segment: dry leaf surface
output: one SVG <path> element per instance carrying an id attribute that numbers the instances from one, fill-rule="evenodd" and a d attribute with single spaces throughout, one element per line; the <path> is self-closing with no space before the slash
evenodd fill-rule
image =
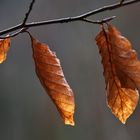
<path id="1" fill-rule="evenodd" d="M 2 63 L 6 60 L 7 54 L 8 50 L 9 52 L 10 44 L 10 38 L 5 38 L 7 39 L 1 39 L 0 42 L 0 63 Z"/>
<path id="2" fill-rule="evenodd" d="M 106 31 L 103 27 L 102 30 L 96 37 L 97 44 L 102 58 L 102 62 L 104 70 L 104 75 L 106 84 L 107 96 L 107 102 L 109 107 L 114 115 L 119 118 L 119 120 L 123 123 L 125 123 L 127 119 L 133 112 L 138 102 L 139 97 L 137 88 L 140 88 L 140 63 L 137 57 L 136 51 L 132 49 L 131 44 L 125 37 L 121 35 L 119 31 L 113 26 L 112 25 L 108 25 L 108 29 Z"/>
<path id="3" fill-rule="evenodd" d="M 73 91 L 72 90 L 65 79 L 60 63 L 59 59 L 57 58 L 56 54 L 49 49 L 48 45 L 41 43 L 32 37 L 31 36 L 32 42 L 33 56 L 35 63 L 36 71 L 37 75 L 40 80 L 41 83 L 53 101 L 57 108 L 65 124 L 74 125 L 74 123 L 73 116 L 75 107 Z"/>

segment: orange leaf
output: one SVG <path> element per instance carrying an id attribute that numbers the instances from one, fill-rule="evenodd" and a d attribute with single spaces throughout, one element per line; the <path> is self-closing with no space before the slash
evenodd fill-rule
<path id="1" fill-rule="evenodd" d="M 134 50 L 132 50 L 131 43 L 124 37 L 123 37 L 117 29 L 111 25 L 108 25 L 108 30 L 105 30 L 103 27 L 102 30 L 96 37 L 97 44 L 99 48 L 101 56 L 102 56 L 102 62 L 104 69 L 104 75 L 106 84 L 107 96 L 107 102 L 109 107 L 114 115 L 119 118 L 119 120 L 123 123 L 125 123 L 127 119 L 133 112 L 138 102 L 139 97 L 137 89 L 140 88 L 140 63 Z"/>
<path id="2" fill-rule="evenodd" d="M 53 101 L 57 108 L 65 124 L 74 125 L 73 115 L 74 113 L 75 106 L 73 92 L 72 90 L 65 79 L 60 63 L 59 59 L 57 57 L 54 52 L 53 52 L 49 49 L 48 45 L 38 42 L 37 40 L 32 37 L 31 36 L 32 42 L 33 56 L 35 63 L 36 71 L 37 75 L 40 80 L 41 83 Z"/>
<path id="3" fill-rule="evenodd" d="M 7 53 L 10 47 L 10 38 L 5 38 L 7 39 L 1 39 L 0 42 L 0 63 L 4 63 L 2 62 L 6 60 Z"/>

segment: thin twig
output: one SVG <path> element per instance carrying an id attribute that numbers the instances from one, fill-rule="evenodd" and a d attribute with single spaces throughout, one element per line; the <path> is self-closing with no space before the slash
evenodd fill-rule
<path id="1" fill-rule="evenodd" d="M 121 6 L 125 0 L 121 0 L 120 3 Z"/>
<path id="2" fill-rule="evenodd" d="M 26 14 L 25 13 L 25 17 L 22 24 L 25 25 L 26 22 L 28 18 L 30 13 L 32 10 L 33 6 L 35 2 L 35 0 L 31 0 L 33 1 L 31 2 L 28 10 Z"/>
<path id="3" fill-rule="evenodd" d="M 14 33 L 6 36 L 0 36 L 0 39 L 5 39 L 10 37 L 14 37 L 20 34 L 21 33 L 25 32 L 28 28 L 21 28 L 21 29 Z"/>
<path id="4" fill-rule="evenodd" d="M 85 19 L 81 19 L 81 21 L 82 21 L 94 24 L 102 24 L 110 21 L 114 19 L 116 16 L 110 16 L 112 17 L 108 17 L 101 20 L 97 20 L 93 21 L 95 20 Z M 7 36 L 0 36 L 0 39 L 6 39 L 4 38 L 14 37 L 20 34 L 20 33 L 27 32 L 28 32 L 27 29 L 29 28 L 25 28 L 25 27 L 21 29 L 14 33 Z"/>
<path id="5" fill-rule="evenodd" d="M 135 3 L 140 2 L 140 0 L 128 0 L 126 1 L 121 4 L 120 3 L 120 2 L 110 5 L 104 6 L 102 7 L 88 12 L 80 15 L 79 16 L 69 17 L 57 19 L 49 20 L 42 21 L 36 22 L 27 23 L 23 25 L 23 23 L 21 23 L 17 25 L 4 30 L 0 31 L 0 35 L 6 34 L 10 32 L 18 30 L 23 28 L 27 28 L 39 26 L 52 24 L 61 23 L 65 23 L 69 22 L 80 21 L 92 15 L 94 15 L 105 11 L 112 10 L 122 7 Z M 99 23 L 94 23 L 97 24 Z M 28 16 L 27 17 L 28 19 Z"/>
<path id="6" fill-rule="evenodd" d="M 92 20 L 85 18 L 87 19 L 82 19 L 82 21 L 83 21 L 94 24 L 102 24 L 110 21 L 114 19 L 115 18 L 117 17 L 115 16 L 110 16 L 112 17 L 108 17 L 101 20 L 95 20 L 97 21 Z"/>

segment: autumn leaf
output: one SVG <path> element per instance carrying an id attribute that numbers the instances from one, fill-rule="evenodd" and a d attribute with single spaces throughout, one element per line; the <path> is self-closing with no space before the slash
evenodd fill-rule
<path id="1" fill-rule="evenodd" d="M 47 92 L 56 106 L 61 116 L 64 121 L 64 123 L 70 125 L 74 125 L 74 123 L 73 116 L 75 107 L 73 91 L 72 90 L 65 79 L 60 63 L 59 59 L 57 58 L 56 54 L 49 49 L 48 45 L 41 43 L 35 39 L 31 35 L 33 53 L 33 57 L 35 62 L 36 72 L 39 79 L 44 88 Z"/>
<path id="2" fill-rule="evenodd" d="M 1 39 L 0 42 L 0 63 L 2 63 L 6 60 L 7 54 L 8 50 L 9 52 L 10 44 L 10 40 L 11 42 L 10 38 L 5 38 L 7 39 Z"/>
<path id="3" fill-rule="evenodd" d="M 119 118 L 119 120 L 123 123 L 125 123 L 127 119 L 133 112 L 138 102 L 139 97 L 137 88 L 140 88 L 140 63 L 137 57 L 136 51 L 132 49 L 131 44 L 125 37 L 121 35 L 121 34 L 114 26 L 110 25 L 108 25 L 108 29 L 106 31 L 103 26 L 102 30 L 96 37 L 97 44 L 102 58 L 102 62 L 104 70 L 104 75 L 106 84 L 107 96 L 107 102 L 109 107 L 114 115 Z"/>

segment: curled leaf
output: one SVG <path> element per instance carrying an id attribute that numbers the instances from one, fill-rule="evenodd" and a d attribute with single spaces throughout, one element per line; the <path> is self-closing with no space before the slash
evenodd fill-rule
<path id="1" fill-rule="evenodd" d="M 102 59 L 102 63 L 104 68 L 104 75 L 106 84 L 107 96 L 107 102 L 109 107 L 114 115 L 119 118 L 119 120 L 123 123 L 125 123 L 127 119 L 133 112 L 138 102 L 139 97 L 137 88 L 140 88 L 140 63 L 137 57 L 135 50 L 132 50 L 131 43 L 123 36 L 120 33 L 114 26 L 110 25 L 108 25 L 108 29 L 106 31 L 103 27 L 102 30 L 96 37 L 97 44 L 99 48 Z"/>
<path id="2" fill-rule="evenodd" d="M 8 50 L 9 52 L 10 44 L 10 40 L 11 42 L 10 38 L 5 38 L 7 39 L 1 39 L 0 42 L 0 63 L 2 63 L 6 60 L 7 54 Z"/>
<path id="3" fill-rule="evenodd" d="M 31 36 L 33 53 L 33 57 L 35 62 L 35 66 L 37 75 L 40 80 L 40 81 L 44 88 L 47 92 L 53 101 L 57 108 L 65 124 L 74 125 L 74 123 L 73 116 L 75 107 L 73 91 L 72 90 L 65 79 L 60 63 L 59 59 L 57 58 L 56 54 L 49 49 L 48 45 L 41 43 L 35 39 Z"/>

